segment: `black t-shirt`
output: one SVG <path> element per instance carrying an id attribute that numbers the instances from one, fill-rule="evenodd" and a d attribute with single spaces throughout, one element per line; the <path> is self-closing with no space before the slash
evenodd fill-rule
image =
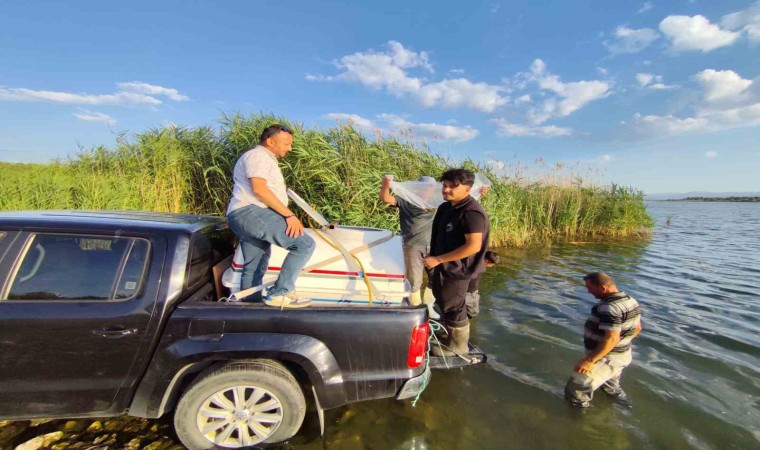
<path id="1" fill-rule="evenodd" d="M 465 234 L 482 233 L 482 244 L 479 252 L 466 258 L 441 264 L 440 269 L 444 278 L 455 279 L 468 279 L 485 271 L 484 257 L 487 249 L 490 232 L 490 227 L 488 217 L 480 204 L 473 197 L 469 197 L 454 207 L 450 202 L 446 202 L 439 206 L 434 219 L 431 240 L 431 256 L 438 256 L 457 249 L 466 243 Z"/>

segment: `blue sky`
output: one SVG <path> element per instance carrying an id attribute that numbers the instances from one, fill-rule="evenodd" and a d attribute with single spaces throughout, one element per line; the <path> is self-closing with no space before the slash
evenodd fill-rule
<path id="1" fill-rule="evenodd" d="M 760 1 L 562 1 L 415 2 L 390 0 L 382 2 L 178 2 L 0 1 L 0 161 L 42 162 L 76 152 L 79 146 L 113 145 L 119 132 L 135 133 L 169 124 L 184 126 L 215 125 L 221 113 L 271 112 L 319 129 L 347 121 L 367 132 L 406 133 L 427 141 L 434 152 L 456 159 L 468 157 L 486 162 L 510 175 L 520 164 L 528 174 L 558 165 L 601 183 L 613 182 L 638 187 L 648 193 L 698 191 L 760 191 Z"/>

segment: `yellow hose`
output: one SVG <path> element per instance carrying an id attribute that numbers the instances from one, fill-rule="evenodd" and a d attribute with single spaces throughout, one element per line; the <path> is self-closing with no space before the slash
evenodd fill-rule
<path id="1" fill-rule="evenodd" d="M 371 306 L 373 302 L 373 294 L 369 279 L 369 278 L 363 265 L 359 258 L 350 252 L 348 252 L 352 257 L 358 264 L 361 270 L 361 274 L 366 286 L 368 290 L 369 298 L 369 305 Z M 340 249 L 329 240 L 326 236 L 321 233 L 317 227 L 315 227 L 310 217 L 308 217 L 309 223 L 312 229 L 320 238 L 337 251 L 342 253 Z"/>

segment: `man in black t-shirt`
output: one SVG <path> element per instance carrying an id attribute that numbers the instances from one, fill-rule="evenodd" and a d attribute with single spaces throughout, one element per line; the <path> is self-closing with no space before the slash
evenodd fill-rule
<path id="1" fill-rule="evenodd" d="M 423 259 L 425 267 L 431 270 L 431 282 L 436 301 L 443 312 L 444 322 L 451 338 L 447 348 L 433 347 L 433 354 L 440 356 L 466 355 L 469 350 L 468 342 L 470 328 L 466 310 L 465 301 L 470 279 L 478 276 L 485 271 L 484 256 L 487 250 L 490 229 L 488 217 L 480 204 L 469 194 L 475 179 L 473 173 L 464 169 L 449 169 L 439 179 L 443 183 L 442 192 L 445 202 L 438 208 L 433 223 L 430 255 Z"/>

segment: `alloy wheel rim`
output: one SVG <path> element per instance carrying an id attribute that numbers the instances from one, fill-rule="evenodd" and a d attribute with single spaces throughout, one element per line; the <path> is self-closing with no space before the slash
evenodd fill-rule
<path id="1" fill-rule="evenodd" d="M 207 440 L 216 445 L 229 448 L 239 448 L 257 444 L 269 438 L 279 427 L 283 419 L 283 411 L 282 404 L 276 396 L 267 390 L 256 386 L 235 386 L 222 389 L 207 397 L 202 403 L 197 413 L 196 418 L 198 430 Z"/>

